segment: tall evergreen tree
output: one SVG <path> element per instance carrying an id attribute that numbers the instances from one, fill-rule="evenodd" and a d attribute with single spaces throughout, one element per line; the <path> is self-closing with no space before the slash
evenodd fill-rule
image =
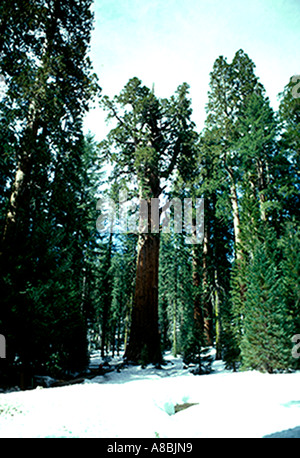
<path id="1" fill-rule="evenodd" d="M 243 333 L 243 316 L 245 316 L 245 296 L 247 289 L 247 267 L 250 259 L 249 257 L 255 247 L 262 224 L 269 220 L 277 206 L 274 194 L 278 172 L 276 165 L 276 136 L 277 132 L 276 121 L 263 87 L 254 73 L 255 65 L 243 50 L 238 50 L 230 64 L 222 55 L 216 60 L 211 76 L 206 126 L 203 137 L 204 162 L 209 174 L 216 176 L 209 188 L 215 186 L 217 198 L 216 202 L 219 209 L 221 201 L 224 210 L 231 205 L 232 223 L 226 217 L 224 211 L 220 213 L 222 221 L 227 220 L 227 225 L 232 224 L 235 255 L 236 259 L 231 274 L 231 293 L 224 299 L 227 309 L 223 313 L 222 348 L 228 362 L 233 367 L 238 359 L 240 343 Z M 227 200 L 217 195 L 222 188 L 224 196 L 230 196 Z M 230 245 L 230 232 L 227 232 L 228 248 Z M 222 278 L 216 270 L 217 279 Z M 229 292 L 228 283 L 224 289 Z M 214 250 L 218 246 L 214 243 Z M 206 183 L 207 194 L 209 189 Z"/>
<path id="2" fill-rule="evenodd" d="M 213 71 L 211 72 L 210 89 L 208 96 L 206 129 L 210 131 L 210 136 L 217 148 L 219 163 L 223 171 L 223 179 L 227 181 L 229 186 L 228 195 L 230 199 L 232 211 L 234 233 L 235 249 L 235 254 L 238 261 L 242 256 L 241 225 L 240 219 L 239 190 L 241 179 L 241 156 L 237 142 L 241 141 L 244 135 L 240 130 L 240 121 L 243 116 L 251 98 L 256 94 L 261 97 L 263 97 L 264 90 L 254 72 L 255 65 L 244 51 L 239 50 L 235 55 L 230 65 L 222 55 L 215 61 Z"/>
<path id="3" fill-rule="evenodd" d="M 93 18 L 90 9 L 91 1 L 74 1 L 24 2 L 13 0 L 1 5 L 1 26 L 5 32 L 1 37 L 0 47 L 1 57 L 0 71 L 4 77 L 6 88 L 1 105 L 1 122 L 9 135 L 3 146 L 6 174 L 2 182 L 3 193 L 1 197 L 5 210 L 1 213 L 2 229 L 0 253 L 1 284 L 3 307 L 3 325 L 9 342 L 8 361 L 13 362 L 17 356 L 24 367 L 52 365 L 59 354 L 59 366 L 68 369 L 81 366 L 86 363 L 85 320 L 83 310 L 85 268 L 83 260 L 89 241 L 90 225 L 84 207 L 86 203 L 89 160 L 86 155 L 88 147 L 82 132 L 83 117 L 91 97 L 99 90 L 87 55 Z"/>
<path id="4" fill-rule="evenodd" d="M 244 333 L 241 345 L 241 350 L 242 364 L 245 369 L 249 368 L 271 373 L 286 370 L 291 367 L 291 324 L 288 318 L 286 303 L 283 290 L 283 285 L 281 272 L 277 267 L 274 252 L 269 253 L 270 248 L 276 249 L 277 241 L 270 231 L 266 235 L 266 241 L 262 243 L 257 244 L 253 257 L 248 266 L 248 276 L 246 297 L 245 304 Z"/>
<path id="5" fill-rule="evenodd" d="M 115 170 L 120 174 L 126 174 L 128 180 L 134 178 L 139 199 L 147 202 L 147 212 L 146 223 L 150 232 L 152 218 L 151 213 L 151 199 L 158 199 L 162 194 L 163 180 L 168 180 L 176 167 L 184 174 L 189 168 L 189 163 L 192 156 L 194 137 L 193 124 L 190 119 L 191 113 L 190 102 L 187 97 L 188 87 L 185 83 L 179 87 L 175 95 L 168 100 L 159 100 L 152 91 L 142 85 L 140 80 L 133 78 L 127 84 L 120 95 L 111 100 L 104 98 L 104 104 L 109 112 L 109 116 L 116 119 L 117 127 L 111 131 L 103 145 L 114 162 Z M 129 360 L 137 362 L 141 361 L 157 363 L 161 362 L 160 338 L 158 328 L 158 272 L 159 250 L 159 227 L 152 232 L 139 234 L 134 302 L 133 306 L 130 339 L 126 351 L 126 356 Z M 116 150 L 112 151 L 113 146 Z"/>
<path id="6" fill-rule="evenodd" d="M 300 98 L 295 96 L 295 90 L 296 86 L 292 77 L 280 95 L 279 118 L 281 135 L 278 143 L 277 160 L 277 171 L 278 193 L 277 200 L 279 204 L 277 211 L 275 215 L 279 224 L 284 222 L 287 218 L 295 218 L 299 221 L 299 210 L 300 180 L 299 176 L 300 140 L 299 128 L 300 124 Z"/>
<path id="7" fill-rule="evenodd" d="M 230 201 L 227 197 L 230 191 L 227 180 L 225 180 L 224 173 L 220 159 L 218 141 L 215 137 L 213 131 L 205 129 L 201 137 L 199 152 L 199 173 L 198 177 L 200 190 L 204 198 L 205 209 L 204 228 L 203 255 L 202 265 L 203 291 L 203 299 L 206 305 L 203 313 L 207 321 L 206 327 L 209 331 L 210 339 L 206 341 L 211 344 L 211 340 L 216 339 L 219 348 L 221 344 L 221 316 L 217 309 L 221 308 L 229 289 L 229 283 L 231 260 L 233 254 L 231 206 Z M 220 356 L 219 350 L 217 355 Z"/>
<path id="8" fill-rule="evenodd" d="M 300 284 L 299 280 L 300 276 L 300 235 L 299 226 L 294 222 L 290 222 L 286 224 L 285 231 L 279 242 L 282 252 L 281 266 L 283 278 L 283 288 L 285 301 L 287 305 L 288 313 L 292 321 L 293 334 L 298 334 L 300 329 Z"/>

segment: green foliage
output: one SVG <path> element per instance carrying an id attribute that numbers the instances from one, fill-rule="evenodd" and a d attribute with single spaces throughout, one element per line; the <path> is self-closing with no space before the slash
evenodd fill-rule
<path id="1" fill-rule="evenodd" d="M 283 279 L 283 285 L 284 295 L 288 310 L 288 312 L 291 317 L 293 325 L 294 333 L 295 334 L 299 333 L 300 325 L 300 284 L 299 280 L 300 276 L 300 235 L 299 226 L 295 222 L 291 222 L 286 225 L 285 232 L 279 242 L 282 250 L 282 257 L 281 264 Z"/>
<path id="2" fill-rule="evenodd" d="M 299 221 L 299 196 L 300 184 L 299 180 L 300 154 L 300 99 L 293 96 L 293 89 L 295 85 L 291 79 L 280 95 L 280 103 L 278 116 L 281 136 L 278 143 L 278 150 L 277 163 L 280 162 L 279 172 L 277 176 L 278 190 L 278 197 L 280 204 L 280 211 L 276 214 L 278 221 L 282 222 L 286 218 L 292 218 L 294 215 Z"/>
<path id="3" fill-rule="evenodd" d="M 159 179 L 168 179 L 176 166 L 182 175 L 192 173 L 196 136 L 193 123 L 190 119 L 191 115 L 191 103 L 188 97 L 189 86 L 185 83 L 177 88 L 176 93 L 169 99 L 158 99 L 153 91 L 142 85 L 141 81 L 135 77 L 130 80 L 118 96 L 115 96 L 111 101 L 106 95 L 102 99 L 102 105 L 108 113 L 108 118 L 117 120 L 117 126 L 111 130 L 106 139 L 100 145 L 103 155 L 113 163 L 115 177 L 124 175 L 135 183 L 139 182 L 139 187 L 142 192 L 143 197 L 157 197 L 161 191 L 159 187 Z"/>
<path id="4" fill-rule="evenodd" d="M 257 245 L 248 267 L 247 284 L 247 289 L 245 301 L 244 330 L 241 346 L 242 367 L 246 369 L 249 368 L 271 373 L 286 370 L 290 368 L 292 363 L 291 358 L 291 325 L 287 309 L 283 288 L 282 275 L 279 267 L 277 267 L 273 254 L 269 253 L 268 247 L 266 243 L 261 243 Z"/>
<path id="5" fill-rule="evenodd" d="M 233 311 L 232 303 L 229 298 L 223 305 L 221 315 L 221 352 L 222 358 L 225 363 L 225 368 L 231 370 L 236 371 L 240 365 L 240 336 L 239 334 L 240 326 L 238 326 L 236 320 L 236 316 Z"/>
<path id="6" fill-rule="evenodd" d="M 207 325 L 220 356 L 230 369 L 253 369 L 273 373 L 300 367 L 291 357 L 291 336 L 300 332 L 299 247 L 299 99 L 293 96 L 293 79 L 288 83 L 281 94 L 279 111 L 276 115 L 255 72 L 255 65 L 243 50 L 238 50 L 230 64 L 224 56 L 217 57 L 211 73 L 205 129 L 198 136 L 193 122 L 189 86 L 184 82 L 168 100 L 159 98 L 137 78 L 130 79 L 120 94 L 111 99 L 104 95 L 101 104 L 116 125 L 97 148 L 91 135 L 83 137 L 82 122 L 89 103 L 101 91 L 87 55 L 92 24 L 91 0 L 58 2 L 8 0 L 0 5 L 0 73 L 4 78 L 0 99 L 0 224 L 1 228 L 0 265 L 1 309 L 0 330 L 6 337 L 8 366 L 30 374 L 37 371 L 59 377 L 84 368 L 88 362 L 88 349 L 100 348 L 103 356 L 109 351 L 120 352 L 128 342 L 137 267 L 138 234 L 111 234 L 109 209 L 101 209 L 107 233 L 96 233 L 96 197 L 108 197 L 118 203 L 120 190 L 127 190 L 128 197 L 151 198 L 205 198 L 204 243 L 194 247 L 186 243 L 186 233 L 178 234 L 172 224 L 170 230 L 161 234 L 158 283 L 160 336 L 163 349 L 182 354 L 185 362 L 196 366 L 195 373 L 207 373 L 212 364 L 208 354 Z M 149 348 L 145 345 L 140 349 L 139 363 L 145 365 L 151 362 Z M 102 169 L 104 164 L 113 165 L 111 177 L 104 181 Z M 104 183 L 107 190 L 99 190 Z"/>
<path id="7" fill-rule="evenodd" d="M 191 267 L 191 247 L 186 244 L 184 234 L 177 234 L 172 231 L 162 235 L 161 240 L 159 282 L 159 302 L 160 324 L 162 343 L 164 349 L 172 349 L 174 355 L 183 351 L 187 337 L 187 326 L 186 319 L 188 310 L 193 308 L 193 291 L 191 281 L 192 272 Z"/>
<path id="8" fill-rule="evenodd" d="M 133 294 L 134 290 L 134 285 L 136 270 L 136 259 L 137 237 L 135 234 L 125 234 L 118 237 L 118 249 L 112 261 L 112 275 L 113 279 L 112 292 L 111 315 L 110 320 L 111 338 L 113 350 L 116 337 L 117 339 L 117 349 L 119 352 L 125 342 L 126 334 L 128 332 L 130 312 L 131 312 Z"/>
<path id="9" fill-rule="evenodd" d="M 95 146 L 91 137 L 83 138 L 82 121 L 90 100 L 99 90 L 96 79 L 91 70 L 91 64 L 87 56 L 93 17 L 90 11 L 91 1 L 75 2 L 24 2 L 10 0 L 1 6 L 1 24 L 2 30 L 0 42 L 0 73 L 4 76 L 5 86 L 0 102 L 1 146 L 0 201 L 1 242 L 0 248 L 1 289 L 3 293 L 3 314 L 1 318 L 4 332 L 9 340 L 8 358 L 11 365 L 22 366 L 25 372 L 50 370 L 51 374 L 79 370 L 87 365 L 86 313 L 88 305 L 88 288 L 92 280 L 88 262 L 96 230 L 90 224 L 96 217 L 90 209 L 94 207 L 95 175 Z"/>

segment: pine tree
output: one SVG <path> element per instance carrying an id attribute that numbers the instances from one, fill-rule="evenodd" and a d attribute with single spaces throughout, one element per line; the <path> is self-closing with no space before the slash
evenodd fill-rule
<path id="1" fill-rule="evenodd" d="M 290 222 L 286 225 L 285 232 L 279 242 L 282 252 L 281 266 L 283 277 L 283 283 L 284 297 L 287 305 L 288 313 L 292 322 L 293 334 L 298 334 L 300 329 L 300 284 L 299 280 L 300 276 L 300 239 L 299 226 L 294 222 Z"/>
<path id="2" fill-rule="evenodd" d="M 244 328 L 244 334 L 242 339 L 241 348 L 242 367 L 246 369 L 250 368 L 269 373 L 286 370 L 291 367 L 291 343 L 290 338 L 291 329 L 284 295 L 282 278 L 280 270 L 276 265 L 276 261 L 273 253 L 269 253 L 270 246 L 274 248 L 277 242 L 270 232 L 267 235 L 268 241 L 257 244 L 255 251 L 248 267 L 248 278 L 245 305 Z"/>

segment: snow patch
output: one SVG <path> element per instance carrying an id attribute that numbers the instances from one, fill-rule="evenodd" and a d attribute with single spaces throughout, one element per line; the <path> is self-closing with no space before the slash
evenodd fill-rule
<path id="1" fill-rule="evenodd" d="M 276 434 L 289 434 L 298 435 L 300 430 L 300 373 L 278 374 L 263 374 L 253 371 L 233 373 L 225 370 L 222 362 L 213 362 L 213 374 L 196 376 L 184 368 L 181 358 L 175 358 L 168 354 L 166 359 L 167 364 L 158 369 L 151 365 L 144 369 L 138 366 L 129 366 L 86 381 L 82 384 L 51 388 L 43 388 L 27 391 L 0 394 L 0 437 L 50 437 L 163 438 L 232 437 L 264 437 Z M 194 404 L 188 408 L 179 411 L 175 414 L 175 407 L 183 404 Z M 101 363 L 100 359 L 94 355 L 92 364 Z"/>

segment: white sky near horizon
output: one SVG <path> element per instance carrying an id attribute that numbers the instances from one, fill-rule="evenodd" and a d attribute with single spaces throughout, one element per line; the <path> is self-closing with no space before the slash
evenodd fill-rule
<path id="1" fill-rule="evenodd" d="M 192 100 L 193 116 L 198 131 L 202 130 L 206 116 L 205 111 L 210 75 L 215 60 L 222 54 L 230 63 L 236 51 L 242 48 L 256 64 L 256 73 L 264 87 L 274 109 L 278 109 L 278 95 L 293 75 L 300 74 L 300 0 L 105 0 L 94 0 L 95 23 L 92 35 L 90 55 L 102 89 L 102 93 L 111 97 L 119 93 L 130 78 L 137 76 L 148 88 L 155 84 L 155 92 L 158 97 L 170 97 L 181 83 L 186 82 L 190 85 L 190 96 Z M 104 138 L 109 129 L 105 121 L 106 114 L 97 106 L 87 114 L 85 121 L 85 131 L 90 130 L 98 141 Z"/>

